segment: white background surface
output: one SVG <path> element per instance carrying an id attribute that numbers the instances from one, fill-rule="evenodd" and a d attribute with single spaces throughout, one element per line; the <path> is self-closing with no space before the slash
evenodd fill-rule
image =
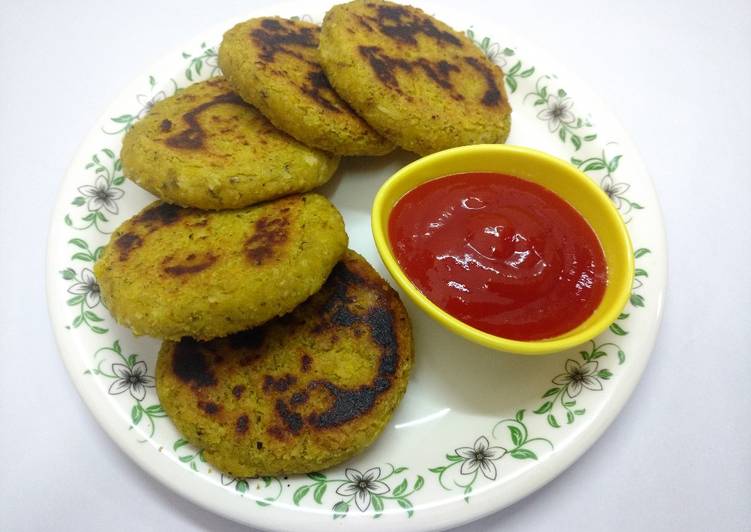
<path id="1" fill-rule="evenodd" d="M 555 54 L 609 103 L 637 144 L 655 183 L 666 221 L 669 249 L 669 279 L 664 318 L 654 354 L 636 391 L 618 419 L 584 457 L 545 488 L 505 510 L 462 528 L 462 532 L 492 530 L 746 530 L 751 528 L 751 233 L 751 3 L 747 0 L 703 2 L 551 2 L 483 2 L 462 0 L 460 8 L 481 18 L 495 17 L 526 32 L 526 37 Z M 43 281 L 48 224 L 59 183 L 81 139 L 125 83 L 161 55 L 207 27 L 265 4 L 273 15 L 273 2 L 148 1 L 112 2 L 7 2 L 0 2 L 0 270 L 0 465 L 0 530 L 196 530 L 239 531 L 245 528 L 198 508 L 162 487 L 130 461 L 100 429 L 74 390 L 57 352 L 47 314 Z"/>

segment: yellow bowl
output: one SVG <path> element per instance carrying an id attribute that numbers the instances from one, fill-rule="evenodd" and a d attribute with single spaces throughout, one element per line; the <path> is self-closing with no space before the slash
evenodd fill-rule
<path id="1" fill-rule="evenodd" d="M 493 349 L 527 355 L 545 354 L 564 350 L 590 340 L 605 330 L 617 317 L 625 305 L 630 293 L 634 269 L 632 246 L 628 233 L 620 215 L 604 192 L 583 173 L 566 162 L 539 151 L 518 146 L 500 145 L 476 145 L 450 149 L 421 158 L 398 171 L 381 187 L 374 200 L 371 222 L 373 234 L 378 251 L 387 268 L 398 284 L 421 309 L 449 330 L 469 340 Z M 394 205 L 408 192 L 424 182 L 448 175 L 467 172 L 492 172 L 512 175 L 538 184 L 557 194 L 575 208 L 587 221 L 596 233 L 603 248 L 608 270 L 608 282 L 602 301 L 593 314 L 587 320 L 571 331 L 549 339 L 529 341 L 512 340 L 487 333 L 470 326 L 447 313 L 430 301 L 410 280 L 401 269 L 394 255 L 388 236 L 388 220 Z"/>

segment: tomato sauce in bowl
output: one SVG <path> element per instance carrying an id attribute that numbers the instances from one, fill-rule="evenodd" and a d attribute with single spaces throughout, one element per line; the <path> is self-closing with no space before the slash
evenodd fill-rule
<path id="1" fill-rule="evenodd" d="M 388 236 L 398 264 L 418 289 L 437 306 L 466 324 L 488 333 L 513 340 L 540 340 L 554 337 L 575 329 L 592 315 L 602 300 L 607 284 L 607 266 L 602 247 L 595 233 L 584 218 L 570 205 L 554 193 L 539 185 L 510 175 L 484 172 L 449 175 L 426 182 L 409 191 L 396 203 L 388 219 Z"/>

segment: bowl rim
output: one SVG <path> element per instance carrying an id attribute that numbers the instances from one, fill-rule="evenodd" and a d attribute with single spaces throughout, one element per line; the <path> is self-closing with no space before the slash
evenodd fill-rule
<path id="1" fill-rule="evenodd" d="M 371 210 L 371 229 L 378 253 L 387 269 L 399 286 L 421 310 L 450 331 L 472 342 L 500 351 L 524 355 L 543 355 L 562 351 L 586 342 L 605 331 L 623 310 L 630 294 L 630 284 L 623 283 L 616 292 L 613 301 L 598 319 L 576 333 L 542 340 L 515 340 L 493 335 L 469 325 L 443 310 L 420 291 L 401 268 L 392 251 L 387 232 L 384 228 L 393 207 L 405 193 L 396 198 L 394 190 L 402 180 L 424 167 L 452 159 L 476 156 L 480 154 L 490 154 L 495 155 L 513 153 L 556 167 L 556 171 L 567 174 L 577 181 L 598 199 L 598 204 L 603 207 L 604 214 L 616 230 L 611 239 L 617 241 L 616 245 L 622 248 L 629 259 L 624 266 L 626 278 L 633 279 L 634 270 L 633 247 L 626 226 L 617 210 L 605 193 L 587 175 L 567 162 L 545 152 L 522 146 L 503 144 L 480 144 L 447 149 L 422 157 L 398 170 L 385 181 L 376 194 Z M 452 174 L 445 173 L 426 178 L 408 189 L 412 190 L 423 183 Z M 568 199 L 551 190 L 568 203 Z M 599 240 L 603 237 L 593 228 Z M 468 168 L 466 172 L 477 171 Z"/>

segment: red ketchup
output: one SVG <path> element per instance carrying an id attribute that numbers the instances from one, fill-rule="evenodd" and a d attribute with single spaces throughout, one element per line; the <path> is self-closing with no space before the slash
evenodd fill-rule
<path id="1" fill-rule="evenodd" d="M 536 340 L 554 337 L 574 329 L 592 315 L 603 297 L 607 282 L 607 267 L 602 248 L 593 230 L 577 211 L 557 195 L 541 186 L 512 176 L 494 173 L 463 173 L 440 178 L 424 183 L 402 197 L 392 211 L 389 221 L 389 237 L 399 265 L 420 291 L 436 305 L 465 323 L 493 335 L 516 340 Z"/>

